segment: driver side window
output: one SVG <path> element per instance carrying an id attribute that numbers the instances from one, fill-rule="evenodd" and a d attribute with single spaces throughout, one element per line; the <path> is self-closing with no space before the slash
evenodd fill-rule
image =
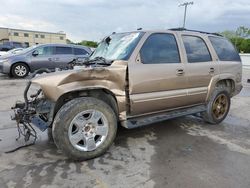
<path id="1" fill-rule="evenodd" d="M 143 64 L 153 64 L 172 63 L 180 63 L 180 59 L 179 52 L 176 41 L 175 37 L 173 34 L 163 33 L 156 33 L 149 36 L 143 45 L 140 51 L 141 59 Z"/>
<path id="2" fill-rule="evenodd" d="M 45 46 L 47 47 L 40 47 L 35 50 L 37 51 L 39 56 L 50 55 L 54 54 L 53 53 L 53 47 L 49 46 Z"/>

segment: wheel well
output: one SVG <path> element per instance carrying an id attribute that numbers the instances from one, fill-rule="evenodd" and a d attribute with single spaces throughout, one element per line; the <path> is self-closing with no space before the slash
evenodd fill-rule
<path id="1" fill-rule="evenodd" d="M 233 80 L 231 79 L 224 79 L 219 81 L 218 81 L 216 85 L 216 87 L 223 87 L 227 88 L 228 92 L 231 94 L 234 92 L 235 88 L 235 84 Z"/>
<path id="2" fill-rule="evenodd" d="M 118 108 L 116 98 L 114 94 L 108 90 L 106 89 L 94 89 L 92 90 L 85 90 L 75 91 L 64 94 L 57 100 L 54 110 L 54 117 L 56 114 L 63 105 L 67 102 L 73 99 L 81 97 L 93 97 L 103 101 L 107 103 L 114 111 L 118 119 Z"/>
<path id="3" fill-rule="evenodd" d="M 15 63 L 11 65 L 10 72 L 11 75 L 12 73 L 12 68 L 15 64 L 20 63 L 25 64 L 28 68 L 29 72 L 30 70 L 30 69 L 29 65 L 25 62 L 24 62 L 18 61 L 20 62 L 15 62 Z"/>

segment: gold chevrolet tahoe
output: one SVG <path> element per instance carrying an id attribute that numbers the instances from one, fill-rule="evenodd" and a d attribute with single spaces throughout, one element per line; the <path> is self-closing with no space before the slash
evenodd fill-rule
<path id="1" fill-rule="evenodd" d="M 93 158 L 102 154 L 110 147 L 116 135 L 118 124 L 127 128 L 133 128 L 181 116 L 200 113 L 207 123 L 217 124 L 224 120 L 228 113 L 230 106 L 230 98 L 241 92 L 242 86 L 241 82 L 242 76 L 242 64 L 239 56 L 233 45 L 226 39 L 218 34 L 184 29 L 169 29 L 171 30 L 145 31 L 141 30 L 124 33 L 116 33 L 104 38 L 90 58 L 82 63 L 82 68 L 74 70 L 61 71 L 38 76 L 34 78 L 29 82 L 24 94 L 25 102 L 16 104 L 14 108 L 15 114 L 14 118 L 17 122 L 18 128 L 21 123 L 27 131 L 24 131 L 26 140 L 31 136 L 35 136 L 33 125 L 44 131 L 48 128 L 52 128 L 52 133 L 55 144 L 70 158 L 76 160 L 83 160 Z M 34 95 L 27 96 L 29 88 L 34 84 L 40 87 Z"/>

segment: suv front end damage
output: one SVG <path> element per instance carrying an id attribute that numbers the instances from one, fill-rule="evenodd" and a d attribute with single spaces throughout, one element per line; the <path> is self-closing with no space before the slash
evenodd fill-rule
<path id="1" fill-rule="evenodd" d="M 17 139 L 18 139 L 22 136 L 24 136 L 24 140 L 27 141 L 29 140 L 31 135 L 34 139 L 34 143 L 36 141 L 37 137 L 36 131 L 34 127 L 33 129 L 33 125 L 35 126 L 42 131 L 45 131 L 51 124 L 53 120 L 53 112 L 55 104 L 44 97 L 42 90 L 39 88 L 35 93 L 28 96 L 28 93 L 30 89 L 32 84 L 32 80 L 29 80 L 24 92 L 24 102 L 17 101 L 15 105 L 12 108 L 14 112 L 14 115 L 12 115 L 12 120 L 15 120 L 17 124 L 18 132 L 19 134 Z M 42 69 L 42 70 L 37 71 L 31 76 L 33 77 L 37 74 L 44 72 L 50 72 L 50 71 L 46 69 Z"/>

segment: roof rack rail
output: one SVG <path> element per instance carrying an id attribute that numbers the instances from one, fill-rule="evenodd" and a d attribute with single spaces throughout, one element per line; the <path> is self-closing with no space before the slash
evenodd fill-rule
<path id="1" fill-rule="evenodd" d="M 217 33 L 213 33 L 202 31 L 196 30 L 192 30 L 180 27 L 181 28 L 172 28 L 168 30 L 177 31 L 184 31 L 197 32 L 205 34 L 210 34 L 218 36 L 222 36 L 222 35 Z"/>

